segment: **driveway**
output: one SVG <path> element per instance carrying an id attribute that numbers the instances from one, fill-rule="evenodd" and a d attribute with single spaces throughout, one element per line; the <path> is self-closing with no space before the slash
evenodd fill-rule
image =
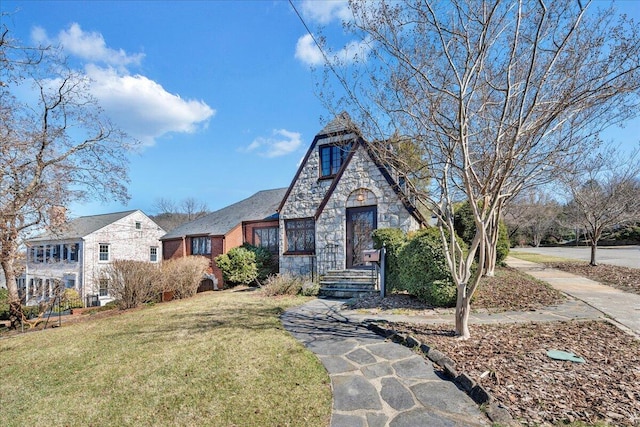
<path id="1" fill-rule="evenodd" d="M 598 263 L 615 265 L 633 268 L 640 268 L 640 246 L 620 246 L 616 247 L 598 247 L 596 257 Z M 545 255 L 561 257 L 586 261 L 590 260 L 590 247 L 577 247 L 565 246 L 563 247 L 541 247 L 537 248 L 529 247 L 511 249 L 514 253 L 521 252 L 535 253 Z"/>

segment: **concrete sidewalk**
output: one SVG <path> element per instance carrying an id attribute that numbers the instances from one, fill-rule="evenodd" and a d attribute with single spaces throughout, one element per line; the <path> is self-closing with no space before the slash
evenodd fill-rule
<path id="1" fill-rule="evenodd" d="M 579 300 L 600 311 L 628 331 L 633 332 L 636 336 L 640 336 L 640 295 L 622 291 L 576 275 L 552 268 L 548 268 L 543 265 L 511 257 L 507 257 L 507 262 L 509 266 L 524 272 L 535 278 L 546 282 L 555 288 Z"/>
<path id="2" fill-rule="evenodd" d="M 340 312 L 343 301 L 322 300 L 316 299 L 302 306 L 287 310 L 282 316 L 283 326 L 297 339 L 318 356 L 331 377 L 333 400 L 331 427 L 404 427 L 427 426 L 433 427 L 456 426 L 490 426 L 489 421 L 470 398 L 450 381 L 443 379 L 434 371 L 433 364 L 406 347 L 388 341 L 356 322 L 351 321 Z"/>

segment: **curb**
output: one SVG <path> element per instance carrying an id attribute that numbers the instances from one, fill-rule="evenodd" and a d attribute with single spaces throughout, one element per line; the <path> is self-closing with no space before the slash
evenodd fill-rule
<path id="1" fill-rule="evenodd" d="M 475 382 L 470 376 L 463 372 L 459 373 L 455 368 L 455 362 L 442 352 L 426 344 L 422 343 L 410 335 L 405 335 L 391 329 L 386 329 L 380 326 L 377 321 L 366 321 L 362 324 L 368 329 L 381 336 L 394 342 L 415 350 L 419 350 L 423 355 L 441 368 L 448 378 L 452 381 L 472 399 L 477 404 L 483 406 L 487 417 L 494 423 L 507 426 L 519 426 L 520 424 L 515 421 L 505 406 L 495 400 L 491 394 L 483 387 Z"/>

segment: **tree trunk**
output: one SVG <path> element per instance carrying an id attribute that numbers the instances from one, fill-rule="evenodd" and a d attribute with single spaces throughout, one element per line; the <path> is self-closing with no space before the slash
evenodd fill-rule
<path id="1" fill-rule="evenodd" d="M 459 339 L 465 340 L 470 338 L 469 324 L 470 304 L 470 299 L 467 295 L 466 290 L 466 284 L 460 284 L 458 287 L 455 320 L 455 332 Z"/>
<path id="2" fill-rule="evenodd" d="M 0 261 L 5 277 L 6 285 L 7 286 L 10 312 L 9 310 L 10 329 L 17 329 L 20 325 L 22 321 L 22 306 L 19 295 L 17 285 L 14 266 L 13 265 L 13 258 L 8 257 Z M 2 255 L 6 255 L 6 251 Z"/>
<path id="3" fill-rule="evenodd" d="M 497 261 L 497 243 L 499 235 L 499 213 L 492 214 L 492 216 L 486 229 L 486 243 L 484 269 L 484 276 L 489 277 L 495 276 L 495 269 Z"/>
<path id="4" fill-rule="evenodd" d="M 597 242 L 593 241 L 591 241 L 591 250 L 590 265 L 593 266 L 597 266 L 596 256 L 597 246 Z"/>

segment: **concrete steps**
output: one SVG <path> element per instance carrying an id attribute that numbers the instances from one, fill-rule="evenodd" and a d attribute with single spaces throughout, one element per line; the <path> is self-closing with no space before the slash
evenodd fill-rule
<path id="1" fill-rule="evenodd" d="M 347 299 L 375 295 L 380 291 L 376 289 L 377 275 L 376 271 L 371 269 L 350 269 L 346 270 L 341 270 L 329 271 L 320 278 L 320 288 L 319 297 L 343 298 Z"/>

